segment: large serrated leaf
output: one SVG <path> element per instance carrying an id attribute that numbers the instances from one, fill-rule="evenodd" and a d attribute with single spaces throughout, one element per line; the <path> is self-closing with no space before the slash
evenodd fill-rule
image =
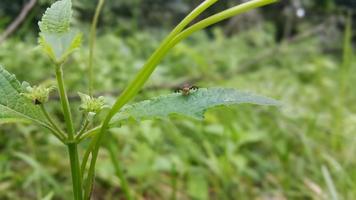
<path id="1" fill-rule="evenodd" d="M 70 28 L 70 23 L 72 15 L 72 9 L 71 11 L 72 5 L 71 0 L 61 0 L 56 2 L 49 8 L 48 8 L 43 16 L 41 21 L 39 22 L 39 26 L 42 33 L 48 33 L 59 34 L 68 32 Z"/>
<path id="2" fill-rule="evenodd" d="M 20 83 L 16 78 L 15 75 L 12 75 L 1 66 L 0 67 L 0 122 L 2 123 L 11 122 L 15 122 L 17 118 L 19 123 L 25 121 L 23 120 L 31 121 L 35 122 L 44 126 L 48 126 L 45 122 L 46 120 L 39 107 L 35 106 L 31 101 L 24 97 L 21 93 L 25 92 L 24 91 Z"/>
<path id="3" fill-rule="evenodd" d="M 124 107 L 121 111 L 114 116 L 112 123 L 116 123 L 129 118 L 133 118 L 139 120 L 157 118 L 165 118 L 172 114 L 177 114 L 186 116 L 201 120 L 204 118 L 204 113 L 207 109 L 212 108 L 217 106 L 247 103 L 261 105 L 277 106 L 281 104 L 279 102 L 270 98 L 234 89 L 214 88 L 209 89 L 201 88 L 199 90 L 193 91 L 189 95 L 185 96 L 179 93 L 172 94 L 158 97 L 151 100 L 148 100 Z"/>

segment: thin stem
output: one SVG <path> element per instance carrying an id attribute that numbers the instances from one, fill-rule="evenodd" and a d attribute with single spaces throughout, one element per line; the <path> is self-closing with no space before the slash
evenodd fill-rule
<path id="1" fill-rule="evenodd" d="M 50 131 L 51 131 L 52 134 L 64 144 L 66 143 L 66 138 L 62 138 L 59 134 L 53 127 L 48 124 L 49 125 L 45 125 L 39 124 L 46 128 Z"/>
<path id="2" fill-rule="evenodd" d="M 76 136 L 76 141 L 84 134 L 90 123 L 89 119 L 88 121 L 88 116 L 86 116 L 81 129 L 79 130 L 77 135 Z"/>
<path id="3" fill-rule="evenodd" d="M 68 138 L 69 140 L 73 140 L 74 138 L 74 128 L 72 120 L 72 116 L 71 113 L 68 99 L 64 85 L 63 74 L 62 66 L 61 65 L 57 65 L 56 68 L 56 75 L 59 92 L 60 99 L 63 111 L 64 118 L 66 125 L 68 134 Z"/>
<path id="4" fill-rule="evenodd" d="M 135 79 L 133 80 L 122 94 L 106 117 L 103 124 L 102 123 L 101 132 L 92 140 L 95 142 L 95 146 L 92 152 L 92 158 L 85 186 L 85 199 L 87 199 L 91 190 L 94 177 L 95 166 L 97 158 L 99 148 L 102 138 L 102 136 L 108 127 L 110 121 L 114 114 L 134 96 L 142 86 L 148 78 L 140 78 L 146 75 L 147 68 L 152 68 L 155 64 L 155 60 L 160 54 L 160 50 L 164 47 L 169 44 L 170 40 L 171 40 L 178 34 L 191 22 L 199 15 L 209 7 L 219 0 L 206 0 L 199 6 L 195 9 L 185 18 L 174 29 L 164 40 L 161 44 L 149 59 L 142 69 L 137 75 Z M 146 79 L 142 81 L 142 79 Z"/>
<path id="5" fill-rule="evenodd" d="M 111 138 L 108 142 L 107 148 L 109 152 L 111 160 L 113 164 L 115 171 L 116 174 L 120 180 L 121 186 L 121 188 L 124 192 L 125 196 L 127 200 L 131 200 L 133 199 L 129 189 L 128 183 L 123 171 L 121 164 L 119 163 L 119 159 L 117 155 L 117 149 L 113 140 Z"/>
<path id="6" fill-rule="evenodd" d="M 192 20 L 211 5 L 217 1 L 215 0 L 207 0 L 184 19 L 169 35 L 162 43 L 159 47 L 148 60 L 147 62 L 133 80 L 126 88 L 117 100 L 111 110 L 110 110 L 103 123 L 100 131 L 93 140 L 96 144 L 92 152 L 92 158 L 88 174 L 85 192 L 86 196 L 91 191 L 97 157 L 102 138 L 108 127 L 113 116 L 129 101 L 134 97 L 143 86 L 155 69 L 158 64 L 168 52 L 172 48 L 179 42 L 195 32 L 206 27 L 230 17 L 237 14 L 242 13 L 261 6 L 276 2 L 276 0 L 253 0 L 251 1 L 232 8 L 210 17 L 180 33 Z"/>
<path id="7" fill-rule="evenodd" d="M 68 133 L 68 140 L 67 146 L 70 158 L 70 162 L 72 178 L 74 198 L 76 200 L 82 200 L 82 185 L 79 158 L 78 160 L 78 155 L 77 144 L 73 141 L 74 139 L 74 129 L 71 114 L 70 107 L 66 92 L 64 85 L 62 66 L 57 64 L 56 69 L 56 76 L 59 92 L 60 99 L 63 111 L 65 121 Z"/>
<path id="8" fill-rule="evenodd" d="M 88 160 L 91 152 L 93 150 L 95 143 L 94 139 L 93 141 L 92 139 L 85 153 L 84 154 L 81 165 L 82 179 L 84 178 L 84 173 L 87 163 Z"/>
<path id="9" fill-rule="evenodd" d="M 132 95 L 128 94 L 127 90 L 134 90 L 137 86 L 143 84 L 134 84 L 139 81 L 137 79 L 148 76 L 153 72 L 152 66 L 156 66 L 156 65 L 168 51 L 169 49 L 173 48 L 176 44 L 190 35 L 190 34 L 227 18 L 240 13 L 245 12 L 254 8 L 276 2 L 276 0 L 254 0 L 256 1 L 251 1 L 232 8 L 210 17 L 196 24 L 185 30 L 180 33 L 175 34 L 175 38 L 169 37 L 174 34 L 172 34 L 164 40 L 165 45 L 160 45 L 159 49 L 150 58 L 139 73 L 127 88 L 121 95 L 113 107 L 107 118 L 111 118 L 123 105 L 127 103 L 127 99 L 131 99 Z M 80 138 L 81 141 L 94 135 L 98 132 L 99 127 L 96 127 L 83 134 L 83 137 Z M 207 1 L 203 3 L 212 3 L 216 1 Z M 168 38 L 172 39 L 167 43 Z M 207 6 L 207 4 L 205 8 L 206 10 Z M 188 24 L 187 22 L 183 24 Z M 142 75 L 147 74 L 149 75 Z"/>
<path id="10" fill-rule="evenodd" d="M 91 129 L 83 133 L 77 140 L 79 143 L 88 138 L 95 136 L 95 134 L 99 132 L 101 127 L 102 126 L 98 126 L 96 127 Z"/>
<path id="11" fill-rule="evenodd" d="M 114 114 L 134 96 L 135 96 L 152 73 L 154 69 L 157 65 L 160 60 L 164 55 L 162 51 L 165 47 L 169 45 L 171 40 L 175 38 L 181 31 L 198 16 L 208 8 L 219 0 L 206 0 L 199 6 L 195 9 L 175 27 L 171 33 L 166 37 L 157 49 L 151 56 L 145 64 L 140 71 L 126 88 L 117 100 L 112 108 L 106 118 L 110 120 Z"/>
<path id="12" fill-rule="evenodd" d="M 255 8 L 261 7 L 278 1 L 279 0 L 253 0 L 236 6 L 221 12 L 205 19 L 195 24 L 183 31 L 173 40 L 171 45 L 167 45 L 172 47 L 179 42 L 188 37 L 193 33 L 203 29 L 207 27 L 237 15 L 246 12 Z"/>
<path id="13" fill-rule="evenodd" d="M 96 32 L 99 16 L 104 4 L 105 0 L 99 0 L 98 4 L 96 8 L 95 15 L 94 15 L 91 27 L 89 42 L 89 62 L 88 66 L 89 82 L 89 95 L 91 96 L 93 95 L 94 81 L 94 72 L 93 67 L 94 53 L 96 38 Z"/>
<path id="14" fill-rule="evenodd" d="M 40 107 L 43 113 L 49 122 L 55 130 L 58 137 L 60 137 L 63 142 L 66 138 L 66 136 L 63 132 L 54 121 L 51 117 L 43 104 L 41 104 Z"/>

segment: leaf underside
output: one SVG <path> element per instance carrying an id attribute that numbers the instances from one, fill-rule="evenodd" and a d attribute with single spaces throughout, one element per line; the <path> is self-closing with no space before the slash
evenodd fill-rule
<path id="1" fill-rule="evenodd" d="M 20 82 L 16 79 L 15 75 L 11 74 L 7 71 L 0 65 L 0 123 L 22 122 L 27 121 L 32 121 L 38 123 L 42 125 L 47 126 L 45 118 L 40 109 L 36 106 L 29 100 L 20 93 L 24 93 L 24 89 L 21 86 Z"/>
<path id="2" fill-rule="evenodd" d="M 219 106 L 227 105 L 233 105 L 246 103 L 259 105 L 276 106 L 280 106 L 279 102 L 273 99 L 259 95 L 234 89 L 216 88 L 201 88 L 191 92 L 189 95 L 185 96 L 179 93 L 161 96 L 153 99 L 144 101 L 124 107 L 120 112 L 116 114 L 111 122 L 114 124 L 127 119 L 132 118 L 136 120 L 140 120 L 158 118 L 166 118 L 173 114 L 182 115 L 200 120 L 204 120 L 204 114 L 207 109 Z"/>

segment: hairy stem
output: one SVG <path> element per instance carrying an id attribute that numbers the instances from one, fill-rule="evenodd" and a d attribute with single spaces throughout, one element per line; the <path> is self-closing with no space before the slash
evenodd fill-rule
<path id="1" fill-rule="evenodd" d="M 70 162 L 72 179 L 74 198 L 76 200 L 82 200 L 82 188 L 81 179 L 80 166 L 78 156 L 77 144 L 74 141 L 74 128 L 71 114 L 70 107 L 66 92 L 64 85 L 63 74 L 62 66 L 57 64 L 56 69 L 56 75 L 59 92 L 60 99 L 63 111 L 63 113 L 67 129 L 68 135 L 68 142 L 67 146 L 70 158 Z"/>
<path id="2" fill-rule="evenodd" d="M 50 124 L 51 124 L 53 128 L 56 132 L 56 137 L 58 137 L 61 141 L 65 141 L 66 137 L 66 136 L 54 121 L 51 116 L 50 116 L 48 112 L 43 104 L 41 104 L 40 107 L 44 115 L 47 119 Z"/>
<path id="3" fill-rule="evenodd" d="M 72 120 L 72 116 L 71 114 L 70 107 L 66 91 L 64 86 L 63 73 L 62 67 L 61 65 L 57 65 L 56 70 L 56 75 L 59 92 L 60 99 L 63 111 L 64 118 L 67 130 L 69 140 L 73 140 L 74 138 L 74 128 Z"/>
<path id="4" fill-rule="evenodd" d="M 82 185 L 80 167 L 78 155 L 77 144 L 75 143 L 70 143 L 68 144 L 67 145 L 68 149 L 70 158 L 71 171 L 72 175 L 73 187 L 74 199 L 77 200 L 82 200 Z"/>
<path id="5" fill-rule="evenodd" d="M 76 140 L 77 142 L 79 138 L 84 134 L 88 127 L 90 123 L 89 118 L 88 120 L 88 116 L 86 116 L 82 126 L 80 130 L 79 130 L 77 135 L 76 136 Z"/>

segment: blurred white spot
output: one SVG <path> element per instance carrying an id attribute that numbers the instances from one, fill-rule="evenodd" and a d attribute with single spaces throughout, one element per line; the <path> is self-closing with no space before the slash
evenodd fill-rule
<path id="1" fill-rule="evenodd" d="M 302 8 L 298 8 L 296 12 L 297 17 L 302 18 L 305 16 L 305 10 Z"/>

